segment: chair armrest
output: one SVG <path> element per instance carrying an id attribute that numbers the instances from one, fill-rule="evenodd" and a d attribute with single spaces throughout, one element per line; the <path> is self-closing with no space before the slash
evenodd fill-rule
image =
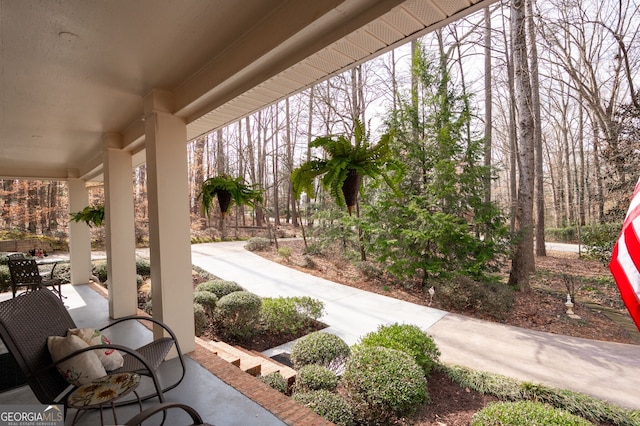
<path id="1" fill-rule="evenodd" d="M 153 415 L 161 411 L 165 411 L 171 408 L 180 408 L 189 414 L 195 426 L 200 425 L 204 425 L 202 418 L 196 410 L 188 405 L 175 402 L 168 402 L 157 404 L 144 410 L 126 422 L 124 426 L 137 426 L 143 424 L 141 423 Z"/>
<path id="2" fill-rule="evenodd" d="M 161 321 L 149 316 L 137 315 L 133 315 L 118 319 L 98 330 L 101 332 L 111 327 L 123 322 L 133 320 L 137 320 L 148 321 L 158 325 L 164 329 L 171 337 L 174 341 L 179 352 L 179 347 L 177 338 L 173 331 L 170 328 L 170 327 Z"/>
<path id="3" fill-rule="evenodd" d="M 49 273 L 49 279 L 54 279 L 54 272 L 59 262 L 55 262 L 52 267 Z"/>

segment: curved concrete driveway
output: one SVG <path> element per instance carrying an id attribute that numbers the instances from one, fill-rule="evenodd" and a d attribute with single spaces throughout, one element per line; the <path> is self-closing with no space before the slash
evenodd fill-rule
<path id="1" fill-rule="evenodd" d="M 356 343 L 361 336 L 382 324 L 405 323 L 417 325 L 432 335 L 442 353 L 441 360 L 446 363 L 468 366 L 474 369 L 501 374 L 518 379 L 581 392 L 627 408 L 640 409 L 640 346 L 597 341 L 550 334 L 478 320 L 406 302 L 328 281 L 267 260 L 243 249 L 244 241 L 192 245 L 192 263 L 223 279 L 235 281 L 248 290 L 263 297 L 285 296 L 308 296 L 324 301 L 326 313 L 321 320 L 330 326 L 329 331 L 339 335 L 349 344 Z"/>

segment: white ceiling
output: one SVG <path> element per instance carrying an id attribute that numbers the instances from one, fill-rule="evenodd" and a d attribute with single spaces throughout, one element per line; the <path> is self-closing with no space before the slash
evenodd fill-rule
<path id="1" fill-rule="evenodd" d="M 0 0 L 0 178 L 21 178 L 64 179 L 68 177 L 100 178 L 104 133 L 122 133 L 125 148 L 136 154 L 137 162 L 144 161 L 143 97 L 152 89 L 168 90 L 174 94 L 176 102 L 175 114 L 186 119 L 189 140 L 211 131 L 324 79 L 328 76 L 382 53 L 397 45 L 490 4 L 494 0 L 104 0 Z"/>

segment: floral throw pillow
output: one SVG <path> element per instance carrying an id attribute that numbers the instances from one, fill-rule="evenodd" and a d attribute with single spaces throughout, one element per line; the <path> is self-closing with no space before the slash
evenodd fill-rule
<path id="1" fill-rule="evenodd" d="M 92 328 L 77 328 L 75 329 L 69 329 L 66 335 L 76 335 L 86 342 L 90 346 L 95 346 L 109 344 L 110 342 L 99 330 Z M 97 355 L 103 366 L 106 371 L 111 371 L 122 367 L 124 360 L 121 354 L 117 350 L 111 349 L 106 349 L 102 350 L 96 350 L 94 351 Z"/>
<path id="2" fill-rule="evenodd" d="M 90 382 L 107 374 L 97 355 L 92 351 L 88 351 L 77 355 L 57 365 L 58 370 L 67 381 L 76 386 L 81 386 Z M 56 362 L 68 355 L 78 350 L 89 346 L 86 342 L 77 336 L 73 335 L 65 337 L 57 336 L 52 336 L 48 337 L 47 344 L 52 360 Z"/>

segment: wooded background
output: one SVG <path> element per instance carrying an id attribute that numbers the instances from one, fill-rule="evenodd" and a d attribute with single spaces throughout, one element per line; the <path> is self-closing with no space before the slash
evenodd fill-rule
<path id="1" fill-rule="evenodd" d="M 435 142 L 444 122 L 458 126 L 451 136 L 467 155 L 472 144 L 481 143 L 481 152 L 467 159 L 455 149 L 447 154 L 460 175 L 469 163 L 490 168 L 491 172 L 476 189 L 476 195 L 499 206 L 513 232 L 524 232 L 526 242 L 531 245 L 533 224 L 540 233 L 547 227 L 583 226 L 622 220 L 639 174 L 640 103 L 638 89 L 640 9 L 636 1 L 546 0 L 501 2 L 360 65 L 242 119 L 188 143 L 191 215 L 194 233 L 218 226 L 217 218 L 204 218 L 198 196 L 201 183 L 208 177 L 226 173 L 262 187 L 265 191 L 263 207 L 228 217 L 225 223 L 262 226 L 266 214 L 277 226 L 282 220 L 297 225 L 301 215 L 292 196 L 290 174 L 298 164 L 323 153 L 310 150 L 309 144 L 315 137 L 332 134 L 351 134 L 355 118 L 364 122 L 372 142 L 391 127 L 401 128 L 398 117 L 413 108 L 411 129 L 397 153 L 411 174 L 421 167 L 435 169 L 436 162 L 416 164 L 417 153 L 443 147 Z M 0 227 L 47 235 L 66 234 L 69 217 L 66 182 L 5 180 L 1 182 Z M 135 207 L 141 235 L 147 218 L 145 165 L 133 171 Z M 335 204 L 320 187 L 315 200 L 302 199 L 303 218 L 311 222 L 313 215 L 329 209 Z M 99 186 L 91 190 L 91 204 L 101 204 L 103 197 Z M 443 96 L 447 98 L 448 117 L 437 116 L 443 109 Z M 377 196 L 365 196 L 362 203 L 373 203 Z"/>

